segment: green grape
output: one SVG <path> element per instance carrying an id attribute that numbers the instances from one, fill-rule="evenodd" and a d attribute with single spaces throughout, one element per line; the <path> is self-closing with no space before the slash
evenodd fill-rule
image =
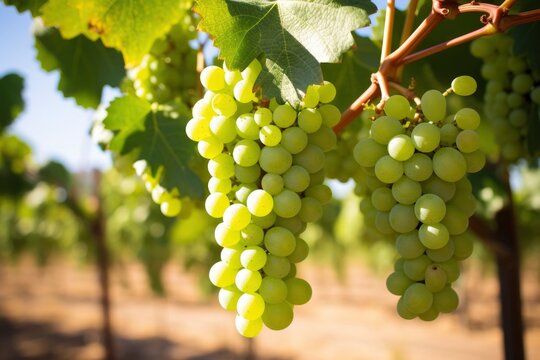
<path id="1" fill-rule="evenodd" d="M 293 252 L 296 245 L 296 240 L 294 234 L 290 231 L 284 228 L 280 227 L 273 227 L 267 231 L 264 237 L 264 243 L 267 250 L 273 255 L 278 256 L 285 257 L 289 255 Z"/>
<path id="2" fill-rule="evenodd" d="M 240 296 L 237 303 L 237 311 L 239 315 L 248 320 L 254 320 L 260 318 L 264 312 L 265 304 L 262 296 L 256 293 L 245 293 Z"/>
<path id="3" fill-rule="evenodd" d="M 262 189 L 256 189 L 249 194 L 247 198 L 247 207 L 251 214 L 261 217 L 268 215 L 272 211 L 274 202 L 272 195 Z"/>
<path id="4" fill-rule="evenodd" d="M 406 306 L 405 302 L 401 296 L 397 304 L 397 309 L 398 315 L 404 319 L 409 320 L 413 319 L 417 316 L 409 310 Z"/>
<path id="5" fill-rule="evenodd" d="M 235 165 L 235 175 L 237 180 L 241 183 L 255 183 L 259 179 L 261 172 L 261 168 L 256 164 L 248 167 L 241 166 L 239 165 Z"/>
<path id="6" fill-rule="evenodd" d="M 260 156 L 260 147 L 255 141 L 251 140 L 244 139 L 237 142 L 234 148 L 232 153 L 234 161 L 239 165 L 244 167 L 248 167 L 257 164 Z"/>
<path id="7" fill-rule="evenodd" d="M 432 306 L 430 309 L 425 312 L 418 315 L 419 318 L 425 321 L 432 321 L 436 319 L 439 315 L 439 311 L 437 310 Z"/>
<path id="8" fill-rule="evenodd" d="M 306 228 L 306 223 L 301 220 L 300 219 L 298 215 L 296 215 L 296 216 L 288 218 L 278 217 L 276 219 L 275 226 L 278 226 L 283 227 L 289 230 L 294 234 L 297 235 L 303 232 Z"/>
<path id="9" fill-rule="evenodd" d="M 422 255 L 418 257 L 413 259 L 403 259 L 403 271 L 406 276 L 412 280 L 416 281 L 420 281 L 424 280 L 425 272 L 428 266 L 432 264 L 432 262 L 426 255 Z"/>
<path id="10" fill-rule="evenodd" d="M 480 139 L 476 131 L 472 130 L 463 130 L 456 136 L 456 144 L 458 149 L 463 153 L 471 153 L 479 149 L 480 145 Z"/>
<path id="11" fill-rule="evenodd" d="M 203 86 L 207 89 L 211 91 L 218 91 L 222 89 L 225 85 L 225 74 L 224 70 L 217 66 L 208 66 L 201 72 L 200 77 L 201 82 Z"/>
<path id="12" fill-rule="evenodd" d="M 221 153 L 223 149 L 223 144 L 220 140 L 213 136 L 208 137 L 200 140 L 197 145 L 199 154 L 203 157 L 207 159 L 212 159 Z"/>
<path id="13" fill-rule="evenodd" d="M 453 198 L 454 194 L 455 196 L 456 188 L 455 183 L 442 180 L 438 177 L 436 175 L 432 175 L 429 179 L 422 183 L 422 188 L 424 193 L 431 193 L 438 196 L 446 202 Z"/>
<path id="14" fill-rule="evenodd" d="M 400 256 L 405 259 L 414 259 L 422 255 L 426 249 L 419 239 L 418 234 L 418 230 L 415 229 L 410 232 L 400 234 L 396 239 L 395 247 Z"/>
<path id="15" fill-rule="evenodd" d="M 426 269 L 425 278 L 425 284 L 428 290 L 434 293 L 443 290 L 446 285 L 447 281 L 447 277 L 445 271 L 436 264 L 432 264 Z"/>
<path id="16" fill-rule="evenodd" d="M 261 274 L 257 271 L 251 270 L 245 268 L 238 271 L 235 278 L 235 284 L 237 288 L 241 291 L 245 293 L 253 293 L 258 290 L 262 282 L 262 278 Z"/>
<path id="17" fill-rule="evenodd" d="M 308 282 L 302 279 L 293 277 L 285 280 L 287 287 L 287 301 L 292 304 L 297 305 L 302 305 L 306 303 L 311 299 L 312 295 L 312 289 Z"/>
<path id="18" fill-rule="evenodd" d="M 386 187 L 380 187 L 373 191 L 371 195 L 371 201 L 375 209 L 381 211 L 386 212 L 390 211 L 392 207 L 396 204 L 396 201 L 391 189 Z"/>
<path id="19" fill-rule="evenodd" d="M 274 196 L 274 211 L 276 215 L 286 218 L 292 217 L 298 214 L 300 210 L 301 206 L 301 200 L 299 195 L 293 191 L 287 189 L 283 189 L 279 194 Z"/>
<path id="20" fill-rule="evenodd" d="M 222 261 L 227 263 L 232 267 L 236 268 L 237 269 L 241 267 L 240 258 L 240 256 L 243 250 L 243 246 L 237 244 L 232 247 L 229 247 L 223 248 L 220 254 L 220 257 Z"/>
<path id="21" fill-rule="evenodd" d="M 422 193 L 422 189 L 421 184 L 411 179 L 406 176 L 403 176 L 397 181 L 392 185 L 391 192 L 392 195 L 395 199 L 398 202 L 405 205 L 410 205 L 415 203 Z"/>
<path id="22" fill-rule="evenodd" d="M 220 116 L 216 116 L 211 119 L 209 125 L 211 133 L 212 134 L 223 143 L 228 143 L 233 141 L 237 136 L 235 120 L 231 117 Z"/>
<path id="23" fill-rule="evenodd" d="M 449 233 L 445 225 L 439 223 L 434 224 L 422 224 L 419 229 L 419 238 L 422 243 L 426 248 L 431 249 L 440 249 L 448 243 L 449 239 Z"/>
<path id="24" fill-rule="evenodd" d="M 248 209 L 245 205 L 241 204 L 231 204 L 225 211 L 223 215 L 223 221 L 230 229 L 239 231 L 246 227 L 250 223 L 251 219 L 251 215 Z"/>
<path id="25" fill-rule="evenodd" d="M 271 254 L 269 254 L 267 258 L 267 262 L 263 268 L 264 273 L 268 276 L 279 278 L 284 278 L 289 272 L 291 268 L 291 264 L 287 258 L 283 257 L 276 256 Z"/>
<path id="26" fill-rule="evenodd" d="M 307 108 L 312 108 L 316 107 L 319 102 L 319 97 L 318 86 L 311 85 L 307 87 L 306 92 L 302 100 L 302 106 L 306 107 Z"/>
<path id="27" fill-rule="evenodd" d="M 387 147 L 388 153 L 391 157 L 395 159 L 395 160 L 404 161 L 408 160 L 414 153 L 415 149 L 415 145 L 411 138 L 407 135 L 403 134 L 400 134 L 393 137 L 389 142 Z"/>
<path id="28" fill-rule="evenodd" d="M 259 127 L 264 127 L 262 126 L 270 125 L 272 121 L 273 115 L 272 111 L 267 108 L 259 108 L 254 114 L 254 119 L 256 123 Z"/>
<path id="29" fill-rule="evenodd" d="M 241 239 L 240 232 L 236 230 L 230 228 L 224 223 L 220 223 L 215 227 L 214 235 L 216 242 L 219 245 L 223 247 L 231 247 L 237 245 Z"/>
<path id="30" fill-rule="evenodd" d="M 387 149 L 385 146 L 378 143 L 371 138 L 364 138 L 359 141 L 355 146 L 353 152 L 354 160 L 363 167 L 374 167 L 378 160 L 383 156 L 387 155 Z"/>
<path id="31" fill-rule="evenodd" d="M 438 196 L 434 194 L 429 193 L 423 195 L 419 197 L 414 206 L 414 209 L 416 216 L 422 223 L 430 225 L 436 224 L 440 222 L 445 217 L 446 213 L 446 206 L 444 200 Z"/>
<path id="32" fill-rule="evenodd" d="M 231 181 L 230 179 L 220 179 L 212 177 L 211 177 L 208 182 L 208 189 L 211 194 L 214 193 L 218 192 L 226 194 L 231 191 L 232 186 Z M 227 201 L 227 205 L 228 207 L 228 203 Z M 224 212 L 224 207 L 223 210 Z"/>
<path id="33" fill-rule="evenodd" d="M 272 195 L 276 195 L 280 193 L 283 189 L 284 185 L 284 181 L 281 175 L 270 173 L 268 173 L 263 176 L 261 183 L 262 189 Z"/>
<path id="34" fill-rule="evenodd" d="M 236 311 L 238 299 L 239 299 L 242 293 L 233 285 L 225 288 L 219 289 L 218 300 L 223 309 L 230 311 Z"/>
<path id="35" fill-rule="evenodd" d="M 175 198 L 171 198 L 166 200 L 161 203 L 160 208 L 162 214 L 168 217 L 173 217 L 177 216 L 180 212 L 182 208 L 182 204 L 180 200 L 180 199 Z"/>
<path id="36" fill-rule="evenodd" d="M 382 116 L 378 118 L 371 124 L 370 135 L 375 141 L 382 145 L 387 145 L 390 140 L 395 136 L 403 133 L 403 128 L 400 122 L 397 120 L 388 116 Z"/>
<path id="37" fill-rule="evenodd" d="M 444 181 L 455 182 L 462 178 L 466 174 L 467 166 L 466 162 L 462 154 L 458 151 L 452 148 L 445 147 L 437 150 L 433 157 L 433 169 L 436 175 Z"/>
<path id="38" fill-rule="evenodd" d="M 452 239 L 449 239 L 448 243 L 444 246 L 442 248 L 436 249 L 428 249 L 426 250 L 426 254 L 432 261 L 437 262 L 445 262 L 451 259 L 454 253 L 455 247 L 454 243 L 453 243 Z"/>
<path id="39" fill-rule="evenodd" d="M 243 79 L 249 81 L 253 83 L 255 83 L 256 80 L 262 69 L 262 65 L 260 63 L 257 59 L 255 59 L 251 61 L 251 62 L 241 73 Z"/>
<path id="40" fill-rule="evenodd" d="M 186 133 L 189 138 L 194 141 L 199 141 L 208 137 L 212 135 L 210 128 L 210 119 L 203 117 L 194 117 L 187 123 L 186 128 Z"/>
<path id="41" fill-rule="evenodd" d="M 396 272 L 391 273 L 386 280 L 386 286 L 389 292 L 395 295 L 402 295 L 408 287 L 414 283 L 413 281 L 406 276 L 403 272 L 399 271 L 394 271 Z"/>
<path id="42" fill-rule="evenodd" d="M 259 289 L 259 293 L 267 304 L 279 304 L 286 300 L 287 294 L 287 286 L 282 279 L 269 276 L 267 276 L 262 279 L 262 282 Z"/>
<path id="43" fill-rule="evenodd" d="M 306 222 L 315 222 L 319 220 L 323 215 L 323 211 L 322 204 L 317 200 L 313 198 L 307 197 L 301 198 L 302 205 L 298 215 L 302 221 Z"/>
<path id="44" fill-rule="evenodd" d="M 392 208 L 389 214 L 389 221 L 391 226 L 393 230 L 399 233 L 407 233 L 412 231 L 416 228 L 418 224 L 418 220 L 415 215 L 414 207 L 411 205 L 396 204 Z"/>
<path id="45" fill-rule="evenodd" d="M 329 203 L 332 198 L 332 192 L 331 190 L 327 185 L 323 184 L 317 184 L 319 185 L 314 185 L 309 187 L 305 192 L 305 196 L 311 197 L 317 199 L 321 204 L 325 204 Z"/>
<path id="46" fill-rule="evenodd" d="M 314 145 L 319 147 L 325 153 L 332 150 L 336 148 L 337 144 L 337 135 L 332 129 L 327 126 L 323 124 L 317 131 L 308 135 L 309 142 Z"/>
<path id="47" fill-rule="evenodd" d="M 292 164 L 293 159 L 290 153 L 281 146 L 277 145 L 278 146 L 271 147 L 267 146 L 263 147 L 260 156 L 259 163 L 262 169 L 267 172 L 272 173 L 279 174 L 283 174 Z"/>
<path id="48" fill-rule="evenodd" d="M 282 134 L 281 129 L 274 125 L 266 125 L 261 128 L 259 132 L 259 138 L 262 143 L 267 146 L 275 146 L 279 144 L 282 138 Z"/>
<path id="49" fill-rule="evenodd" d="M 420 153 L 414 153 L 411 158 L 407 160 L 403 163 L 404 173 L 406 176 L 412 180 L 420 182 L 429 179 L 432 174 L 433 170 L 433 166 L 432 161 L 430 157 L 424 154 Z"/>
<path id="50" fill-rule="evenodd" d="M 408 99 L 401 95 L 391 95 L 386 101 L 384 106 L 384 110 L 385 114 L 395 119 L 401 119 L 406 118 L 409 112 L 410 105 Z"/>
<path id="51" fill-rule="evenodd" d="M 239 80 L 234 86 L 234 91 L 233 89 L 234 97 L 238 102 L 243 103 L 248 103 L 252 101 L 254 97 L 254 95 L 252 91 L 253 87 L 253 83 L 250 82 L 245 80 Z"/>
<path id="52" fill-rule="evenodd" d="M 252 246 L 262 244 L 264 236 L 264 232 L 262 228 L 254 223 L 250 223 L 250 224 L 240 231 L 241 240 L 244 245 L 248 246 Z"/>
<path id="53" fill-rule="evenodd" d="M 287 104 L 277 106 L 273 113 L 273 122 L 278 126 L 282 128 L 287 128 L 293 125 L 296 119 L 297 114 L 295 110 Z"/>
<path id="54" fill-rule="evenodd" d="M 276 218 L 276 213 L 272 212 L 267 215 L 263 217 L 252 216 L 253 223 L 259 226 L 264 229 L 267 229 L 272 226 L 275 222 Z"/>
<path id="55" fill-rule="evenodd" d="M 532 87 L 533 87 L 534 81 L 530 75 L 529 74 L 521 73 L 523 74 L 518 74 L 513 78 L 511 86 L 513 90 L 517 93 L 521 94 L 525 94 L 530 92 Z"/>
<path id="56" fill-rule="evenodd" d="M 460 272 L 460 270 L 458 262 L 454 259 L 450 259 L 450 260 L 443 262 L 439 264 L 443 269 L 446 273 L 448 278 L 448 282 L 451 283 L 455 281 L 459 278 Z"/>
<path id="57" fill-rule="evenodd" d="M 411 134 L 411 138 L 417 150 L 426 153 L 428 153 L 434 150 L 439 146 L 440 140 L 440 129 L 436 126 L 432 124 L 428 123 L 420 123 L 413 129 Z"/>
<path id="58" fill-rule="evenodd" d="M 251 192 L 257 189 L 257 185 L 253 183 L 243 183 L 238 185 L 235 189 L 234 195 L 238 201 L 242 204 L 246 204 L 247 203 L 247 199 Z"/>
<path id="59" fill-rule="evenodd" d="M 258 335 L 262 329 L 263 323 L 262 319 L 258 318 L 253 320 L 249 320 L 239 315 L 237 315 L 235 319 L 235 326 L 239 334 L 243 336 L 248 338 L 252 338 Z"/>
<path id="60" fill-rule="evenodd" d="M 259 131 L 260 129 L 255 119 L 253 114 L 247 114 L 243 114 L 239 116 L 236 120 L 236 129 L 238 136 L 239 136 L 245 139 L 254 140 L 259 140 Z"/>
<path id="61" fill-rule="evenodd" d="M 296 238 L 296 245 L 294 251 L 289 255 L 288 256 L 289 261 L 292 263 L 298 263 L 306 259 L 308 255 L 309 251 L 309 246 L 306 241 L 300 238 Z"/>
<path id="62" fill-rule="evenodd" d="M 300 153 L 294 155 L 293 162 L 295 165 L 299 165 L 306 169 L 310 174 L 314 174 L 323 169 L 325 161 L 325 155 L 323 151 L 317 146 L 312 144 L 308 144 Z"/>
<path id="63" fill-rule="evenodd" d="M 239 259 L 242 266 L 247 269 L 254 271 L 261 269 L 265 265 L 267 257 L 266 252 L 261 247 L 257 246 L 251 246 L 246 248 L 242 251 Z"/>
<path id="64" fill-rule="evenodd" d="M 286 328 L 292 323 L 294 316 L 293 309 L 291 305 L 285 302 L 274 304 L 269 304 L 265 307 L 265 311 L 262 316 L 263 323 L 270 329 L 275 330 L 281 330 Z"/>
<path id="65" fill-rule="evenodd" d="M 458 95 L 463 96 L 467 96 L 471 95 L 475 92 L 477 88 L 477 84 L 475 79 L 470 76 L 464 75 L 455 78 L 452 82 L 451 85 L 452 90 Z"/>
<path id="66" fill-rule="evenodd" d="M 223 93 L 217 93 L 212 99 L 212 107 L 217 114 L 222 115 L 226 117 L 230 117 L 236 112 L 237 108 L 236 102 L 233 97 L 227 94 Z"/>
<path id="67" fill-rule="evenodd" d="M 227 287 L 233 284 L 236 274 L 236 270 L 225 262 L 219 261 L 212 266 L 209 272 L 209 276 L 210 280 L 214 285 L 218 287 L 223 288 Z"/>
<path id="68" fill-rule="evenodd" d="M 467 229 L 469 224 L 468 217 L 465 213 L 463 213 L 460 209 L 456 207 L 451 205 L 447 205 L 446 210 L 446 215 L 441 222 L 447 229 L 450 235 L 458 235 L 464 233 Z"/>
<path id="69" fill-rule="evenodd" d="M 449 286 L 447 286 L 442 290 L 433 294 L 433 304 L 434 308 L 443 313 L 448 313 L 456 310 L 459 304 L 459 299 L 457 293 Z"/>
<path id="70" fill-rule="evenodd" d="M 460 132 L 458 128 L 452 124 L 444 124 L 440 129 L 440 141 L 441 145 L 446 146 L 452 146 L 456 141 L 457 136 Z"/>
<path id="71" fill-rule="evenodd" d="M 420 314 L 426 312 L 431 307 L 434 302 L 434 297 L 431 291 L 427 288 L 425 284 L 419 283 L 414 283 L 408 287 L 405 291 L 403 295 L 403 306 L 407 309 L 414 314 Z"/>
<path id="72" fill-rule="evenodd" d="M 211 193 L 207 198 L 205 202 L 205 209 L 207 213 L 211 216 L 215 218 L 221 218 L 226 210 L 229 206 L 229 199 L 225 193 L 220 192 Z"/>
<path id="73" fill-rule="evenodd" d="M 462 129 L 474 130 L 479 127 L 480 121 L 480 116 L 476 110 L 469 108 L 462 108 L 454 115 L 454 119 L 456 122 L 458 127 Z"/>
<path id="74" fill-rule="evenodd" d="M 467 167 L 467 172 L 470 173 L 475 173 L 480 171 L 485 165 L 486 161 L 486 157 L 483 151 L 479 150 L 470 153 L 464 154 L 463 155 L 466 161 Z"/>
<path id="75" fill-rule="evenodd" d="M 390 223 L 389 216 L 389 212 L 377 212 L 375 220 L 375 226 L 378 231 L 383 234 L 389 235 L 394 233 L 394 229 L 392 227 Z"/>
<path id="76" fill-rule="evenodd" d="M 444 96 L 440 91 L 436 90 L 428 90 L 421 96 L 422 111 L 424 115 L 428 120 L 436 123 L 444 119 L 446 115 L 446 100 Z"/>
<path id="77" fill-rule="evenodd" d="M 291 127 L 284 130 L 281 134 L 281 145 L 288 151 L 292 154 L 296 154 L 304 150 L 308 143 L 308 137 L 305 131 L 298 127 Z"/>
<path id="78" fill-rule="evenodd" d="M 297 165 L 292 165 L 282 176 L 285 188 L 294 191 L 298 193 L 303 192 L 309 186 L 310 182 L 310 176 L 306 169 L 302 167 Z"/>
<path id="79" fill-rule="evenodd" d="M 330 82 L 328 81 L 324 81 L 323 84 L 318 87 L 319 98 L 319 102 L 324 103 L 328 103 L 335 99 L 336 93 L 336 89 L 334 85 Z"/>
<path id="80" fill-rule="evenodd" d="M 474 248 L 473 240 L 470 235 L 464 234 L 460 234 L 462 235 L 452 236 L 451 239 L 454 244 L 454 253 L 453 255 L 456 260 L 462 260 L 466 259 L 471 256 Z"/>
<path id="81" fill-rule="evenodd" d="M 321 115 L 323 123 L 327 126 L 331 128 L 335 126 L 340 122 L 341 118 L 341 113 L 339 109 L 335 106 L 330 104 L 324 104 L 326 105 L 321 105 L 318 109 L 318 110 Z"/>
<path id="82" fill-rule="evenodd" d="M 385 155 L 378 160 L 375 165 L 375 174 L 379 180 L 385 183 L 390 184 L 396 182 L 403 174 L 403 163 L 394 159 L 388 155 Z"/>
<path id="83" fill-rule="evenodd" d="M 322 123 L 322 117 L 316 109 L 308 108 L 301 111 L 298 115 L 298 126 L 307 133 L 310 134 L 316 132 L 321 127 Z"/>

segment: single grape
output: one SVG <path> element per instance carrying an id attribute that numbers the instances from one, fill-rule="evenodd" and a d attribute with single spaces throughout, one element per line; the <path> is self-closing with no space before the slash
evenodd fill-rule
<path id="1" fill-rule="evenodd" d="M 463 75 L 455 78 L 452 82 L 451 85 L 452 90 L 458 95 L 463 96 L 467 96 L 471 95 L 476 91 L 477 87 L 477 83 L 473 77 L 467 75 Z"/>

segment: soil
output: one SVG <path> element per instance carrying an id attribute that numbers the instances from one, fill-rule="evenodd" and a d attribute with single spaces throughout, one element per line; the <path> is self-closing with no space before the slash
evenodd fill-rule
<path id="1" fill-rule="evenodd" d="M 169 295 L 163 299 L 149 292 L 144 270 L 136 265 L 111 271 L 112 324 L 114 331 L 114 359 L 181 359 L 200 360 L 207 359 L 226 360 L 230 359 L 375 360 L 454 360 L 503 359 L 502 336 L 499 323 L 497 283 L 494 278 L 483 278 L 478 271 L 468 269 L 457 287 L 462 302 L 457 313 L 442 316 L 433 322 L 407 321 L 398 317 L 395 311 L 396 297 L 386 291 L 383 275 L 376 275 L 360 265 L 348 266 L 345 280 L 340 283 L 332 269 L 312 262 L 301 268 L 300 274 L 310 282 L 314 289 L 313 299 L 307 304 L 295 308 L 295 320 L 288 329 L 276 332 L 265 329 L 254 341 L 248 341 L 239 336 L 234 329 L 234 314 L 220 309 L 215 296 L 201 296 L 196 277 L 172 266 L 166 268 L 164 281 Z M 60 262 L 42 269 L 26 261 L 15 266 L 0 266 L 0 360 L 26 359 L 39 360 L 84 360 L 103 359 L 105 355 L 101 339 L 102 321 L 97 277 L 94 268 Z M 540 359 L 540 288 L 536 271 L 526 271 L 523 280 L 523 300 L 527 359 Z"/>

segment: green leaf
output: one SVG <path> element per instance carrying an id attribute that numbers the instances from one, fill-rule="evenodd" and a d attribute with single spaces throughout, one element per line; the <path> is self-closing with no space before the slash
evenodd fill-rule
<path id="1" fill-rule="evenodd" d="M 24 86 L 24 80 L 19 74 L 11 73 L 0 78 L 0 134 L 12 123 L 18 115 L 24 108 L 24 101 L 22 97 L 22 93 Z"/>
<path id="2" fill-rule="evenodd" d="M 189 9 L 192 1 L 184 0 L 79 0 L 50 0 L 42 9 L 45 23 L 49 26 L 58 27 L 64 37 L 73 37 L 79 34 L 84 34 L 91 38 L 100 37 L 106 46 L 115 48 L 122 52 L 125 62 L 128 67 L 134 66 L 139 63 L 144 55 L 149 52 L 154 41 L 165 34 L 173 24 L 177 23 L 182 15 Z"/>
<path id="3" fill-rule="evenodd" d="M 341 63 L 337 64 L 322 64 L 324 79 L 333 83 L 336 87 L 338 96 L 332 103 L 339 107 L 342 112 L 346 109 L 371 85 L 371 74 L 377 71 L 379 64 L 380 50 L 370 39 L 354 34 L 355 40 L 357 45 L 352 49 L 343 55 Z"/>
<path id="4" fill-rule="evenodd" d="M 9 5 L 15 6 L 18 12 L 21 13 L 25 11 L 30 11 L 33 17 L 39 16 L 40 12 L 40 9 L 43 4 L 47 2 L 47 0 L 4 0 L 4 4 Z"/>
<path id="5" fill-rule="evenodd" d="M 194 147 L 185 134 L 185 128 L 188 118 L 184 116 L 174 119 L 166 117 L 163 112 L 151 112 L 145 117 L 144 130 L 133 133 L 126 138 L 122 154 L 139 149 L 138 159 L 145 160 L 153 176 L 157 176 L 158 168 L 163 167 L 164 170 L 160 179 L 160 184 L 170 190 L 175 187 L 179 190 L 180 194 L 198 198 L 202 197 L 204 192 L 202 182 L 189 166 L 189 162 L 194 158 Z"/>
<path id="6" fill-rule="evenodd" d="M 102 90 L 105 85 L 118 86 L 125 75 L 125 72 L 121 55 L 115 50 L 105 48 L 100 41 L 92 41 L 81 35 L 69 40 L 64 40 L 57 29 L 36 27 L 35 36 L 35 45 L 37 52 L 37 57 L 43 69 L 47 71 L 60 70 L 60 78 L 58 89 L 67 97 L 74 97 L 77 103 L 84 107 L 97 107 L 101 100 Z"/>
<path id="7" fill-rule="evenodd" d="M 64 165 L 62 163 L 55 161 L 50 161 L 39 169 L 39 179 L 50 184 L 61 187 L 65 189 L 69 189 L 71 185 L 72 180 L 71 175 Z"/>
<path id="8" fill-rule="evenodd" d="M 126 138 L 135 132 L 144 130 L 144 123 L 147 116 L 151 110 L 149 103 L 142 99 L 133 95 L 128 95 L 113 100 L 107 109 L 107 116 L 103 122 L 105 128 L 116 133 L 109 145 L 109 149 L 116 152 L 120 152 L 124 148 Z"/>
<path id="9" fill-rule="evenodd" d="M 321 62 L 338 62 L 342 53 L 350 48 L 354 43 L 351 31 L 370 24 L 368 15 L 376 11 L 375 5 L 370 0 L 279 0 L 275 1 L 261 0 L 238 1 L 214 0 L 200 0 L 194 9 L 203 17 L 198 27 L 215 37 L 214 45 L 220 48 L 220 56 L 231 69 L 245 69 L 253 59 L 262 54 L 265 58 L 265 68 L 258 80 L 264 90 L 264 96 L 298 104 L 308 85 L 322 82 Z"/>

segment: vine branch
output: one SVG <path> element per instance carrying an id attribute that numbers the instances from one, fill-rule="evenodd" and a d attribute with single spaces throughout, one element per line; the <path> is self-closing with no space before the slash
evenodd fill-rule
<path id="1" fill-rule="evenodd" d="M 453 0 L 433 0 L 432 11 L 395 51 L 387 55 L 388 50 L 391 43 L 391 32 L 393 25 L 388 24 L 389 20 L 393 20 L 393 14 L 389 17 L 387 13 L 383 42 L 382 54 L 384 58 L 378 70 L 372 77 L 372 84 L 342 115 L 341 121 L 333 128 L 336 133 L 340 132 L 362 112 L 366 103 L 374 99 L 377 95 L 381 95 L 382 103 L 389 95 L 388 85 L 397 82 L 400 74 L 399 69 L 404 65 L 461 44 L 472 41 L 477 38 L 499 32 L 503 32 L 514 26 L 532 22 L 540 21 L 540 9 L 530 10 L 514 15 L 508 14 L 511 7 L 515 5 L 516 0 L 505 0 L 500 6 L 473 1 L 467 4 L 459 5 Z M 414 49 L 427 37 L 430 32 L 446 19 L 454 19 L 464 13 L 477 12 L 485 13 L 479 20 L 486 25 L 479 29 L 420 51 L 413 53 Z M 393 0 L 387 0 L 389 12 L 394 12 Z"/>
<path id="2" fill-rule="evenodd" d="M 385 21 L 383 40 L 381 52 L 381 57 L 380 62 L 383 63 L 386 57 L 391 53 L 392 39 L 393 28 L 395 12 L 395 0 L 388 0 L 387 3 Z"/>

